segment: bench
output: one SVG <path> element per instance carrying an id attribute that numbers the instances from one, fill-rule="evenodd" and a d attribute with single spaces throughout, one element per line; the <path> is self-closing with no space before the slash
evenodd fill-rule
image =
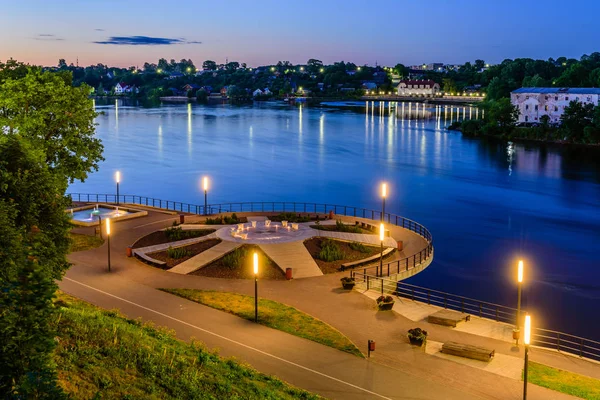
<path id="1" fill-rule="evenodd" d="M 374 261 L 379 260 L 380 256 L 380 254 L 376 254 L 376 255 L 363 259 L 351 262 L 345 263 L 340 266 L 340 270 L 343 271 L 347 268 L 353 268 L 360 265 Z M 395 250 L 393 247 L 389 247 L 383 250 L 383 257 L 385 257 L 391 253 Z"/>
<path id="2" fill-rule="evenodd" d="M 489 362 L 493 358 L 495 354 L 495 350 L 473 345 L 457 343 L 458 342 L 447 342 L 442 345 L 441 353 L 448 354 L 468 358 L 483 361 Z"/>
<path id="3" fill-rule="evenodd" d="M 470 315 L 462 313 L 445 309 L 432 314 L 427 317 L 427 321 L 430 323 L 446 326 L 456 327 L 459 322 L 466 321 L 470 321 Z"/>

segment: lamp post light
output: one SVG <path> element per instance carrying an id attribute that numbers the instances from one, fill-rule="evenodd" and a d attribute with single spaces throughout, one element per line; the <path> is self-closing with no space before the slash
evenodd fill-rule
<path id="1" fill-rule="evenodd" d="M 524 334 L 525 353 L 524 360 L 524 375 L 523 400 L 526 400 L 527 396 L 527 392 L 528 370 L 528 352 L 531 336 L 531 319 L 529 315 L 525 315 Z"/>
<path id="2" fill-rule="evenodd" d="M 383 276 L 383 266 L 382 262 L 383 258 L 383 244 L 385 231 L 385 227 L 383 223 L 381 223 L 380 226 L 380 241 L 381 245 L 380 262 L 380 276 Z M 382 291 L 383 293 L 383 289 L 382 287 Z"/>
<path id="3" fill-rule="evenodd" d="M 121 175 L 120 177 L 120 171 L 116 171 L 115 175 L 116 185 L 116 192 L 117 196 L 116 201 L 117 207 L 119 204 L 119 187 Z"/>
<path id="4" fill-rule="evenodd" d="M 382 207 L 381 221 L 383 222 L 384 221 L 385 209 L 385 202 L 387 195 L 387 185 L 386 183 L 382 183 L 381 187 Z"/>
<path id="5" fill-rule="evenodd" d="M 518 282 L 518 297 L 517 308 L 516 325 L 515 329 L 516 333 L 516 345 L 518 346 L 519 341 L 520 325 L 520 317 L 521 301 L 522 293 L 523 271 L 524 267 L 522 259 L 518 261 L 518 274 L 517 278 Z"/>
<path id="6" fill-rule="evenodd" d="M 255 280 L 255 322 L 258 322 L 258 291 L 257 286 L 258 288 L 258 282 L 257 278 L 258 274 L 258 254 L 254 251 L 253 258 L 253 264 Z"/>
<path id="7" fill-rule="evenodd" d="M 204 214 L 206 215 L 208 214 L 207 209 L 207 199 L 208 181 L 208 177 L 204 175 L 203 180 L 204 199 Z"/>
<path id="8" fill-rule="evenodd" d="M 107 243 L 108 255 L 108 270 L 110 273 L 111 269 L 111 264 L 110 245 L 110 232 L 111 234 L 110 225 L 110 218 L 108 218 L 105 220 L 106 228 Z"/>

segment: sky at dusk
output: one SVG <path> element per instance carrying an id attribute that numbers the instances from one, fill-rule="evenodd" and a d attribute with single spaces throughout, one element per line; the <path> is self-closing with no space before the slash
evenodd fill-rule
<path id="1" fill-rule="evenodd" d="M 304 63 L 311 57 L 327 63 L 343 60 L 372 65 L 416 64 L 433 62 L 458 63 L 480 59 L 495 64 L 507 58 L 525 57 L 546 59 L 563 56 L 576 58 L 600 50 L 600 31 L 597 20 L 600 10 L 600 0 L 546 0 L 542 2 L 515 0 L 431 0 L 427 1 L 381 0 L 374 2 L 359 0 L 317 0 L 285 1 L 275 0 L 180 1 L 54 0 L 2 1 L 0 20 L 0 61 L 12 58 L 34 64 L 56 65 L 59 58 L 81 65 L 102 63 L 121 67 L 142 66 L 145 61 L 156 62 L 159 58 L 174 59 L 190 58 L 199 67 L 204 60 L 245 62 L 250 66 L 273 64 L 280 60 L 288 60 L 295 64 Z"/>

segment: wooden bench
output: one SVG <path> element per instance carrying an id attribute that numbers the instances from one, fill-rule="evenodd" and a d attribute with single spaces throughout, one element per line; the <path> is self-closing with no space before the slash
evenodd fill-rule
<path id="1" fill-rule="evenodd" d="M 456 327 L 459 322 L 466 321 L 470 321 L 470 315 L 462 313 L 445 309 L 437 312 L 428 316 L 427 321 L 430 323 L 447 326 Z"/>
<path id="2" fill-rule="evenodd" d="M 442 345 L 441 353 L 448 354 L 468 358 L 483 361 L 489 362 L 493 358 L 495 354 L 495 350 L 473 345 L 457 343 L 458 342 L 447 342 Z"/>
<path id="3" fill-rule="evenodd" d="M 363 259 L 347 263 L 342 264 L 339 268 L 343 271 L 347 268 L 353 268 L 360 265 L 374 261 L 379 260 L 380 256 L 380 254 L 376 254 L 376 255 Z M 385 257 L 395 250 L 395 248 L 391 247 L 389 247 L 383 250 L 383 257 Z"/>

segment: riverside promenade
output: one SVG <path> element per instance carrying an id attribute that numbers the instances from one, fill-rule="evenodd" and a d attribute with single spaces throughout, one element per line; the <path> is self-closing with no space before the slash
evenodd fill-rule
<path id="1" fill-rule="evenodd" d="M 104 308 L 116 308 L 131 318 L 139 317 L 173 329 L 179 338 L 187 341 L 193 338 L 205 342 L 209 348 L 219 348 L 222 355 L 242 359 L 262 372 L 276 375 L 292 384 L 330 398 L 349 399 L 521 399 L 522 383 L 513 373 L 501 374 L 418 350 L 407 343 L 406 331 L 418 323 L 398 312 L 378 312 L 372 294 L 341 290 L 339 279 L 348 273 L 338 273 L 287 281 L 259 281 L 259 296 L 291 305 L 331 325 L 347 336 L 365 353 L 367 340 L 375 340 L 378 348 L 371 359 L 363 359 L 278 331 L 251 323 L 242 319 L 160 291 L 157 288 L 184 288 L 225 291 L 253 295 L 253 281 L 235 280 L 176 274 L 149 266 L 126 256 L 126 249 L 140 237 L 171 225 L 179 217 L 151 210 L 146 218 L 115 223 L 111 240 L 112 272 L 108 273 L 106 264 L 107 244 L 89 251 L 73 253 L 68 258 L 73 265 L 60 284 L 61 290 Z M 418 325 L 429 331 L 430 341 L 440 343 L 451 340 L 494 348 L 497 354 L 522 360 L 523 349 L 502 340 L 430 324 L 419 320 Z M 600 379 L 600 366 L 585 360 L 541 349 L 530 349 L 531 360 Z M 529 399 L 567 399 L 571 397 L 530 384 Z M 402 252 L 410 252 L 412 247 L 406 246 Z M 517 363 L 507 358 L 509 365 Z"/>

